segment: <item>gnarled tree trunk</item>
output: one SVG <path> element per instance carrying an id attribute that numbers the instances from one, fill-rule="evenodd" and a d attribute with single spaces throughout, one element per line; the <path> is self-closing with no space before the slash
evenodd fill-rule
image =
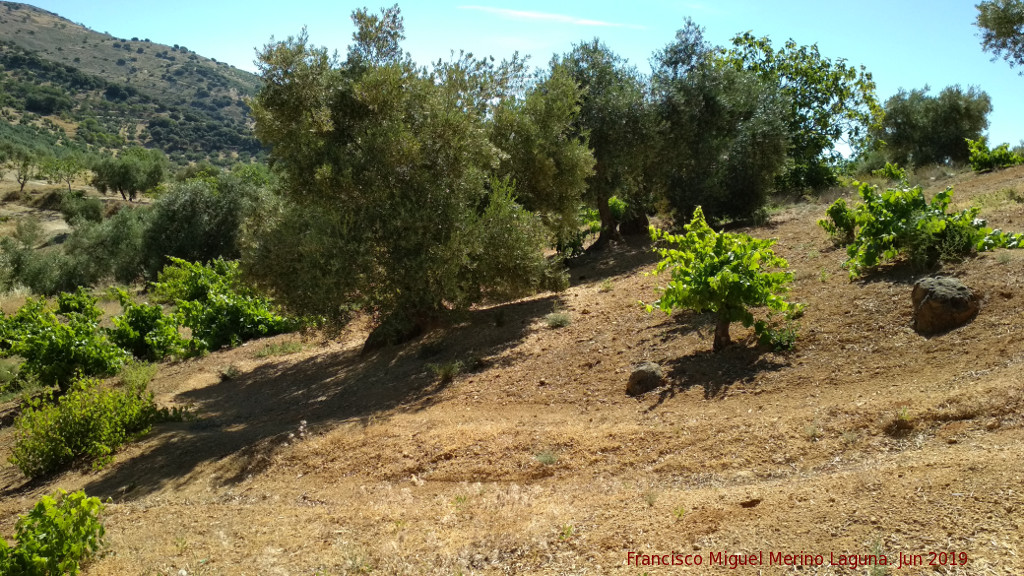
<path id="1" fill-rule="evenodd" d="M 598 250 L 604 248 L 610 241 L 621 241 L 622 238 L 618 230 L 618 224 L 613 217 L 609 203 L 610 197 L 602 197 L 598 199 L 597 206 L 601 221 L 601 230 L 598 239 L 588 250 Z"/>

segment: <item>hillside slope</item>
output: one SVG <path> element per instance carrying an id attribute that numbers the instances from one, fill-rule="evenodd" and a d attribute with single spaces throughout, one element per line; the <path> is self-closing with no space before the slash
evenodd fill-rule
<path id="1" fill-rule="evenodd" d="M 0 1 L 0 82 L 4 82 L 0 104 L 4 118 L 10 125 L 32 127 L 45 142 L 47 136 L 94 148 L 115 148 L 132 143 L 160 148 L 179 160 L 194 160 L 206 156 L 247 158 L 261 149 L 249 132 L 247 109 L 243 99 L 256 93 L 259 77 L 193 53 L 185 47 L 164 45 L 137 38 L 125 39 L 99 33 L 27 4 Z"/>
<path id="2" fill-rule="evenodd" d="M 1024 251 L 999 251 L 946 267 L 984 295 L 980 316 L 964 327 L 927 339 L 911 330 L 910 291 L 916 276 L 903 266 L 888 266 L 852 283 L 840 268 L 843 257 L 816 225 L 826 202 L 789 206 L 750 234 L 774 238 L 796 275 L 793 298 L 807 304 L 796 352 L 785 356 L 760 349 L 734 324 L 735 345 L 720 354 L 710 353 L 713 319 L 692 313 L 646 314 L 636 300 L 653 300 L 659 279 L 644 275 L 656 262 L 645 241 L 635 240 L 589 256 L 574 269 L 570 290 L 472 311 L 452 328 L 367 357 L 358 354 L 365 331 L 358 326 L 332 342 L 307 341 L 301 352 L 263 358 L 266 346 L 298 337 L 286 336 L 162 368 L 152 386 L 161 404 L 192 405 L 201 417 L 195 423 L 166 424 L 122 453 L 103 472 L 76 471 L 30 485 L 9 465 L 0 470 L 0 533 L 10 534 L 15 515 L 58 486 L 112 499 L 105 518 L 111 553 L 90 566 L 85 574 L 546 574 L 886 574 L 1007 575 L 1024 573 L 1024 458 L 1023 321 Z M 987 175 L 954 177 L 957 203 L 976 202 L 995 226 L 1024 229 L 1023 167 Z M 660 362 L 667 371 L 667 386 L 634 399 L 623 393 L 630 366 L 648 360 Z M 631 554 L 673 554 L 700 556 L 701 568 L 630 566 Z M 849 569 L 849 560 L 875 554 L 923 560 L 924 567 Z M 708 566 L 716 554 L 763 554 L 765 566 Z M 816 555 L 802 568 L 767 564 L 772 553 Z M 471 370 L 449 382 L 439 382 L 432 367 L 458 361 Z M 556 307 L 571 316 L 571 325 L 553 330 L 543 318 Z M 14 439 L 10 428 L 0 430 L 3 453 Z M 220 377 L 227 366 L 235 366 L 238 377 Z"/>

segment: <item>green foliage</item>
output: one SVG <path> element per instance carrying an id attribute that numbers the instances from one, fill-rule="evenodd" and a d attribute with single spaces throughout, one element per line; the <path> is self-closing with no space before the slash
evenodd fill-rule
<path id="1" fill-rule="evenodd" d="M 117 191 L 124 200 L 134 201 L 139 193 L 153 189 L 164 179 L 167 168 L 167 159 L 161 151 L 135 147 L 124 149 L 117 157 L 107 157 L 95 164 L 92 169 L 95 174 L 91 184 L 105 194 L 109 191 Z"/>
<path id="2" fill-rule="evenodd" d="M 146 387 L 159 370 L 159 366 L 154 363 L 133 361 L 126 364 L 121 370 L 118 376 L 122 384 L 129 389 L 138 389 Z"/>
<path id="3" fill-rule="evenodd" d="M 450 382 L 464 372 L 465 368 L 463 362 L 456 360 L 451 362 L 439 363 L 431 363 L 426 366 L 433 374 L 439 380 L 442 385 Z"/>
<path id="4" fill-rule="evenodd" d="M 561 312 L 553 312 L 545 316 L 545 322 L 548 327 L 554 329 L 565 327 L 571 324 L 571 318 L 567 313 Z"/>
<path id="5" fill-rule="evenodd" d="M 1024 156 L 1010 150 L 1008 144 L 1004 143 L 989 151 L 986 137 L 982 136 L 975 140 L 966 140 L 969 151 L 969 162 L 974 172 L 988 172 L 993 170 L 1015 166 L 1024 163 Z"/>
<path id="6" fill-rule="evenodd" d="M 103 205 L 98 199 L 86 198 L 79 192 L 61 192 L 59 207 L 74 228 L 64 243 L 45 251 L 33 250 L 41 239 L 40 234 L 24 232 L 16 237 L 0 239 L 0 257 L 6 264 L 6 274 L 2 281 L 7 289 L 16 284 L 26 285 L 36 293 L 50 295 L 87 285 L 94 285 L 110 278 L 126 285 L 145 277 L 154 278 L 172 256 L 192 261 L 207 261 L 219 257 L 238 258 L 245 221 L 264 200 L 269 180 L 265 167 L 243 166 L 218 177 L 175 184 L 151 205 L 124 207 L 109 218 L 102 219 Z"/>
<path id="7" fill-rule="evenodd" d="M 99 199 L 93 198 L 86 198 L 83 192 L 78 192 L 64 191 L 61 195 L 59 209 L 67 223 L 74 225 L 83 221 L 94 222 L 101 222 L 103 218 L 103 204 Z"/>
<path id="8" fill-rule="evenodd" d="M 83 287 L 79 287 L 74 293 L 63 293 L 57 296 L 57 313 L 61 314 L 69 318 L 81 318 L 94 324 L 97 322 L 102 315 L 102 311 L 96 306 L 98 299 L 90 295 Z"/>
<path id="9" fill-rule="evenodd" d="M 653 86 L 662 128 L 658 156 L 659 172 L 666 189 L 665 193 L 674 213 L 681 219 L 689 216 L 699 204 L 712 220 L 753 217 L 764 205 L 774 179 L 783 169 L 790 135 L 786 122 L 789 111 L 788 101 L 774 83 L 762 79 L 755 73 L 738 68 L 715 53 L 692 33 L 677 35 L 677 43 L 666 48 L 656 56 Z M 681 53 L 693 53 L 682 64 L 674 60 Z"/>
<path id="10" fill-rule="evenodd" d="M 954 213 L 946 213 L 952 198 L 952 188 L 936 194 L 930 201 L 925 198 L 922 188 L 887 189 L 883 192 L 868 184 L 860 184 L 859 194 L 863 202 L 851 211 L 847 209 L 843 216 L 845 223 L 851 218 L 856 222 L 856 234 L 847 248 L 848 259 L 843 265 L 850 270 L 851 279 L 858 277 L 867 269 L 905 253 L 916 268 L 925 269 L 932 267 L 941 259 L 958 259 L 975 251 L 985 251 L 1000 247 L 1018 248 L 1024 245 L 1024 234 L 1010 234 L 986 227 L 984 220 L 978 218 L 979 208 L 973 207 Z"/>
<path id="11" fill-rule="evenodd" d="M 542 249 L 547 243 L 548 237 L 540 226 L 538 217 L 515 202 L 511 185 L 506 181 L 495 181 L 491 183 L 492 192 L 487 205 L 479 219 L 479 229 L 474 231 L 479 243 L 474 256 L 476 281 L 469 286 L 477 292 L 468 296 L 474 301 L 486 300 L 501 301 L 515 298 L 530 293 L 540 287 L 556 291 L 565 289 L 568 283 L 567 276 L 557 265 L 550 264 L 543 255 Z"/>
<path id="12" fill-rule="evenodd" d="M 19 185 L 19 192 L 23 192 L 28 180 L 35 176 L 38 166 L 38 159 L 34 153 L 26 150 L 21 150 L 12 162 L 15 178 Z"/>
<path id="13" fill-rule="evenodd" d="M 125 362 L 126 353 L 108 340 L 97 328 L 101 312 L 95 305 L 96 301 L 81 288 L 73 294 L 61 294 L 56 312 L 42 299 L 29 299 L 14 316 L 0 318 L 0 346 L 5 356 L 18 356 L 25 359 L 21 371 L 35 374 L 45 385 L 57 385 L 63 391 L 67 390 L 76 374 L 95 375 L 111 375 Z"/>
<path id="14" fill-rule="evenodd" d="M 403 34 L 397 7 L 373 18 L 361 10 L 354 13 L 357 31 L 345 62 L 330 59 L 325 49 L 309 46 L 305 35 L 267 46 L 259 58 L 264 87 L 252 103 L 257 135 L 271 150 L 272 160 L 281 177 L 278 196 L 259 213 L 260 226 L 248 238 L 242 259 L 248 276 L 269 290 L 276 299 L 300 314 L 343 320 L 354 307 L 374 315 L 386 341 L 400 341 L 437 316 L 515 287 L 518 294 L 536 291 L 545 281 L 538 256 L 548 244 L 540 221 L 528 211 L 511 209 L 501 186 L 492 187 L 502 154 L 488 138 L 490 121 L 515 75 L 510 62 L 493 68 L 466 55 L 428 70 L 415 65 L 396 47 Z M 487 231 L 491 217 L 511 227 L 514 235 L 504 240 L 506 252 L 526 257 L 500 260 L 484 250 L 495 245 L 497 236 Z M 511 246 L 520 240 L 531 245 Z"/>
<path id="15" fill-rule="evenodd" d="M 826 218 L 818 221 L 818 225 L 822 227 L 830 236 L 836 245 L 845 246 L 853 242 L 856 231 L 856 214 L 848 208 L 846 202 L 843 198 L 839 198 L 826 210 Z"/>
<path id="16" fill-rule="evenodd" d="M 245 220 L 253 214 L 266 192 L 267 177 L 254 169 L 240 169 L 234 173 L 190 179 L 173 185 L 155 202 L 144 235 L 144 252 L 142 258 L 147 275 L 152 279 L 168 262 L 168 256 L 194 262 L 206 262 L 216 258 L 237 259 L 240 255 L 240 241 Z"/>
<path id="17" fill-rule="evenodd" d="M 103 544 L 104 528 L 99 518 L 105 507 L 97 497 L 87 497 L 82 490 L 70 494 L 63 490 L 59 490 L 52 496 L 43 496 L 28 514 L 19 517 L 15 527 L 17 544 L 12 548 L 0 537 L 0 573 L 12 576 L 41 576 L 76 575 L 80 573 L 81 565 L 95 555 Z"/>
<path id="18" fill-rule="evenodd" d="M 179 334 L 178 327 L 180 323 L 178 314 L 164 314 L 162 307 L 158 305 L 136 304 L 124 290 L 116 288 L 116 294 L 123 308 L 122 314 L 112 319 L 115 328 L 107 330 L 110 340 L 140 360 L 159 361 L 169 356 L 183 356 L 190 348 L 190 342 Z"/>
<path id="19" fill-rule="evenodd" d="M 609 197 L 608 203 L 613 219 L 617 222 L 621 222 L 626 216 L 629 206 L 625 201 L 616 196 Z"/>
<path id="20" fill-rule="evenodd" d="M 583 93 L 563 66 L 555 65 L 549 73 L 536 79 L 523 98 L 508 97 L 497 107 L 491 127 L 491 143 L 508 154 L 502 156 L 498 174 L 514 182 L 516 200 L 526 208 L 536 213 L 555 238 L 556 244 L 563 243 L 578 231 L 578 210 L 587 186 L 587 177 L 593 173 L 594 160 L 585 140 L 575 136 L 574 132 Z"/>
<path id="21" fill-rule="evenodd" d="M 648 311 L 658 308 L 668 313 L 677 308 L 689 309 L 698 313 L 711 312 L 717 315 L 718 321 L 713 348 L 718 351 L 729 342 L 728 327 L 730 322 L 739 321 L 748 327 L 753 325 L 759 337 L 791 348 L 793 332 L 780 334 L 765 320 L 756 320 L 749 308 L 762 307 L 784 314 L 788 320 L 801 314 L 802 306 L 785 300 L 783 296 L 793 276 L 784 270 L 789 264 L 770 249 L 776 241 L 758 239 L 742 234 L 716 232 L 707 225 L 702 210 L 698 206 L 691 222 L 685 226 L 683 235 L 674 235 L 651 227 L 652 239 L 675 247 L 659 247 L 654 250 L 662 259 L 655 268 L 654 275 L 669 271 L 672 279 L 654 304 L 647 306 Z"/>
<path id="22" fill-rule="evenodd" d="M 49 183 L 66 183 L 70 192 L 72 183 L 86 171 L 86 166 L 82 157 L 74 153 L 67 153 L 57 156 L 50 156 L 43 159 L 40 168 L 40 174 L 44 176 Z"/>
<path id="23" fill-rule="evenodd" d="M 159 274 L 156 282 L 152 283 L 151 287 L 154 297 L 160 301 L 171 303 L 179 301 L 205 301 L 221 286 L 234 287 L 239 281 L 238 263 L 222 259 L 215 259 L 206 264 L 188 262 L 181 259 L 172 258 L 172 263 L 164 268 Z"/>
<path id="24" fill-rule="evenodd" d="M 80 219 L 76 220 L 75 228 L 62 246 L 62 250 L 52 252 L 53 277 L 48 286 L 43 281 L 26 282 L 35 292 L 51 294 L 60 290 L 71 290 L 74 286 L 93 285 L 110 278 L 126 284 L 136 281 L 143 275 L 143 262 L 145 246 L 144 233 L 153 217 L 150 207 L 126 207 L 107 219 L 97 222 Z"/>
<path id="25" fill-rule="evenodd" d="M 835 176 L 830 166 L 840 159 L 833 143 L 847 138 L 854 151 L 869 146 L 869 131 L 879 124 L 884 114 L 875 94 L 875 84 L 870 73 L 846 64 L 844 59 L 831 60 L 820 55 L 817 45 L 799 46 L 792 39 L 776 51 L 768 37 L 757 38 L 748 32 L 733 38 L 733 48 L 726 54 L 734 66 L 754 73 L 765 82 L 776 86 L 788 101 L 789 109 L 784 117 L 790 137 L 788 155 L 792 161 L 778 188 L 806 188 L 819 189 L 835 182 Z"/>
<path id="26" fill-rule="evenodd" d="M 251 339 L 292 331 L 298 327 L 298 322 L 282 316 L 275 311 L 269 300 L 259 297 L 240 283 L 238 276 L 238 263 L 216 260 L 207 265 L 171 258 L 172 264 L 165 267 L 153 285 L 154 294 L 162 298 L 174 300 L 183 325 L 191 329 L 193 338 L 192 348 L 196 350 L 215 350 L 224 346 L 235 346 Z"/>
<path id="27" fill-rule="evenodd" d="M 890 181 L 902 184 L 907 184 L 907 173 L 905 169 L 894 163 L 886 162 L 882 168 L 872 172 L 873 175 L 878 176 Z"/>
<path id="28" fill-rule="evenodd" d="M 14 424 L 16 439 L 10 460 L 26 476 L 33 478 L 57 472 L 83 457 L 92 462 L 94 468 L 101 468 L 111 460 L 114 452 L 134 437 L 147 433 L 160 414 L 153 401 L 151 393 L 147 394 L 144 387 L 122 389 L 103 389 L 100 380 L 81 378 L 74 381 L 69 391 L 52 404 L 43 398 L 35 398 L 26 402 Z"/>
<path id="29" fill-rule="evenodd" d="M 582 91 L 580 110 L 573 123 L 573 134 L 578 138 L 586 138 L 594 157 L 593 173 L 587 178 L 586 202 L 597 209 L 602 222 L 597 244 L 601 244 L 618 235 L 617 227 L 622 219 L 615 219 L 608 202 L 616 193 L 642 215 L 650 206 L 651 200 L 643 182 L 653 143 L 653 119 L 647 106 L 645 82 L 637 69 L 598 40 L 573 45 L 572 51 L 552 61 L 552 69 L 563 68 Z"/>
<path id="30" fill-rule="evenodd" d="M 973 87 L 965 91 L 959 86 L 951 86 L 942 90 L 938 96 L 928 96 L 928 86 L 921 90 L 900 91 L 886 101 L 884 121 L 872 131 L 874 138 L 885 142 L 884 152 L 890 160 L 902 164 L 912 163 L 917 166 L 935 163 L 964 163 L 968 161 L 969 151 L 965 139 L 978 139 L 988 126 L 987 116 L 992 110 L 990 97 L 985 92 Z"/>
<path id="31" fill-rule="evenodd" d="M 977 4 L 978 14 L 975 24 L 980 29 L 982 38 L 982 46 L 985 51 L 993 53 L 994 58 L 1003 57 L 1012 67 L 1024 64 L 1024 3 L 1020 0 L 983 0 Z"/>

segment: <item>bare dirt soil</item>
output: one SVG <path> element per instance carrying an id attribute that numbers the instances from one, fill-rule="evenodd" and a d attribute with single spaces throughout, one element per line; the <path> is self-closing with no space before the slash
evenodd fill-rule
<path id="1" fill-rule="evenodd" d="M 647 314 L 637 301 L 654 301 L 660 277 L 646 276 L 656 261 L 647 242 L 636 238 L 585 258 L 571 269 L 573 284 L 568 291 L 470 311 L 451 327 L 404 346 L 359 356 L 366 326 L 356 325 L 334 340 L 306 339 L 301 351 L 262 358 L 266 346 L 300 338 L 288 335 L 162 367 L 151 386 L 161 404 L 194 407 L 198 421 L 161 425 L 98 473 L 85 468 L 30 484 L 8 463 L 0 471 L 0 534 L 11 534 L 15 516 L 58 487 L 112 499 L 106 510 L 107 554 L 87 567 L 87 575 L 496 574 L 588 575 L 611 574 L 1024 574 L 1024 251 L 990 252 L 943 269 L 983 294 L 981 313 L 964 327 L 928 339 L 912 331 L 910 293 L 918 274 L 901 265 L 885 267 L 854 283 L 840 267 L 845 256 L 815 224 L 827 205 L 818 201 L 786 207 L 751 235 L 776 238 L 796 277 L 791 297 L 807 304 L 796 351 L 787 355 L 765 352 L 738 323 L 732 326 L 735 345 L 718 354 L 710 353 L 713 318 L 687 312 Z M 978 202 L 992 223 L 1009 230 L 1024 230 L 1024 167 L 978 177 L 962 174 L 934 185 L 955 184 L 957 203 Z M 632 365 L 655 361 L 665 368 L 668 385 L 635 399 L 624 392 Z M 923 566 L 848 568 L 884 553 L 890 564 L 923 562 Z M 435 373 L 457 360 L 466 372 L 443 384 Z M 637 566 L 655 555 L 662 561 L 702 561 L 700 566 Z M 570 316 L 570 325 L 551 329 L 544 317 L 556 309 Z M 773 554 L 807 554 L 800 567 L 772 562 Z M 13 436 L 9 427 L 0 431 L 0 454 L 8 454 Z"/>

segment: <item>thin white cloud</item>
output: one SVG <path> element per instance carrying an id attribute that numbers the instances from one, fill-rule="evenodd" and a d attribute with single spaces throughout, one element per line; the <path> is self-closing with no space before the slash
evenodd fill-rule
<path id="1" fill-rule="evenodd" d="M 715 14 L 721 14 L 722 11 L 704 4 L 698 3 L 686 3 L 685 7 L 695 12 L 701 12 Z"/>
<path id="2" fill-rule="evenodd" d="M 530 11 L 525 11 L 474 5 L 459 6 L 459 9 L 479 11 L 494 14 L 505 17 L 523 20 L 548 21 L 582 26 L 627 28 L 634 29 L 645 29 L 642 26 L 624 23 L 609 22 L 579 18 L 560 14 Z"/>

